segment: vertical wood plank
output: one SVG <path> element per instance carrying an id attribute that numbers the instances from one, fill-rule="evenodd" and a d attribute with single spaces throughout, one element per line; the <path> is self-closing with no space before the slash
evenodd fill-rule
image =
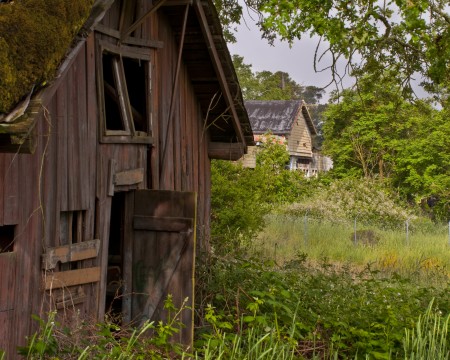
<path id="1" fill-rule="evenodd" d="M 95 43 L 94 32 L 87 38 L 85 46 L 85 74 L 81 74 L 85 77 L 85 88 L 83 90 L 86 94 L 85 102 L 86 112 L 85 157 L 85 182 L 86 186 L 83 190 L 85 198 L 86 210 L 84 220 L 84 239 L 91 239 L 95 238 L 95 228 L 96 206 L 95 201 L 96 183 L 97 136 L 97 101 L 96 84 L 95 51 Z M 86 296 L 86 300 L 84 306 L 89 316 L 94 317 L 98 314 L 97 303 L 99 287 L 98 282 L 83 286 Z M 100 266 L 100 260 L 97 258 L 83 262 L 83 267 L 87 267 Z"/>
<path id="2" fill-rule="evenodd" d="M 56 117 L 57 112 L 56 107 L 56 98 L 54 98 L 48 106 L 44 113 L 47 135 L 44 140 L 48 142 L 45 156 L 44 167 L 44 178 L 42 186 L 43 199 L 45 199 L 45 204 L 44 208 L 45 214 L 45 238 L 43 240 L 46 247 L 57 246 L 59 241 L 59 211 L 60 207 L 59 200 L 59 195 L 60 187 L 58 187 L 58 168 L 59 164 L 58 157 L 58 129 L 59 123 Z"/>
<path id="3" fill-rule="evenodd" d="M 67 183 L 68 179 L 68 163 L 67 118 L 67 88 L 64 83 L 58 90 L 56 94 L 57 105 L 56 112 L 56 120 L 58 123 L 57 131 L 58 131 L 58 170 L 60 201 L 60 211 L 69 211 L 68 196 L 68 187 Z M 70 78 L 67 73 L 67 83 Z"/>
<path id="4" fill-rule="evenodd" d="M 193 187 L 193 191 L 198 192 L 199 188 L 199 145 L 200 137 L 199 132 L 200 134 L 199 127 L 199 118 L 200 110 L 199 112 L 196 105 L 191 108 L 191 117 L 190 125 L 192 128 L 192 141 L 191 145 L 192 151 L 192 169 Z"/>
<path id="5" fill-rule="evenodd" d="M 180 72 L 180 78 L 181 82 L 180 87 L 180 132 L 181 140 L 180 138 L 181 152 L 181 166 L 179 170 L 181 178 L 181 191 L 188 191 L 189 178 L 187 168 L 187 155 L 189 147 L 187 140 L 187 132 L 189 127 L 187 123 L 188 115 L 188 110 L 190 106 L 188 96 L 187 89 L 187 85 L 188 79 L 186 70 L 184 66 L 183 66 Z"/>
<path id="6" fill-rule="evenodd" d="M 0 226 L 4 226 L 4 213 L 5 207 L 3 204 L 5 203 L 4 198 L 6 175 L 5 160 L 5 156 L 4 154 L 0 154 L 0 205 L 1 203 L 0 210 Z"/>
<path id="7" fill-rule="evenodd" d="M 183 81 L 182 76 L 179 76 L 175 99 L 174 109 L 172 122 L 173 124 L 173 166 L 174 190 L 181 191 L 181 176 L 182 172 L 181 159 L 181 120 L 181 98 L 182 94 L 181 90 L 183 87 Z M 180 70 L 180 74 L 183 72 Z"/>
<path id="8" fill-rule="evenodd" d="M 123 316 L 123 321 L 129 324 L 132 320 L 131 316 L 132 312 L 132 296 L 133 286 L 132 269 L 131 265 L 133 262 L 133 245 L 134 239 L 133 230 L 134 200 L 135 193 L 132 192 L 125 195 L 124 227 L 123 260 L 123 304 L 122 308 Z"/>
<path id="9" fill-rule="evenodd" d="M 86 145 L 88 153 L 86 161 L 88 165 L 87 175 L 86 178 L 89 185 L 89 191 L 85 191 L 88 197 L 88 206 L 89 211 L 86 215 L 86 239 L 90 238 L 94 238 L 95 208 L 96 178 L 97 144 L 98 125 L 97 124 L 97 110 L 96 112 L 97 102 L 95 77 L 95 43 L 94 34 L 91 34 L 86 41 L 86 82 L 87 132 L 87 141 Z"/>
<path id="10" fill-rule="evenodd" d="M 99 285 L 99 293 L 97 301 L 97 309 L 98 319 L 103 320 L 105 313 L 106 288 L 107 282 L 108 251 L 109 242 L 110 222 L 111 202 L 112 198 L 107 196 L 101 199 L 97 203 L 97 210 L 98 234 L 95 236 L 101 240 L 101 246 L 99 255 L 101 271 L 101 279 Z"/>
<path id="11" fill-rule="evenodd" d="M 0 269 L 2 270 L 0 278 L 0 313 L 6 311 L 14 310 L 15 306 L 15 292 L 16 262 L 16 252 L 6 253 L 0 254 Z M 0 327 L 0 333 L 3 326 L 3 323 Z M 1 335 L 0 339 L 2 339 Z"/>
<path id="12" fill-rule="evenodd" d="M 87 98 L 86 84 L 87 80 L 86 75 L 86 43 L 83 48 L 79 53 L 77 59 L 78 66 L 75 73 L 78 103 L 77 118 L 73 117 L 74 126 L 78 127 L 79 134 L 78 132 L 77 152 L 79 177 L 77 192 L 78 192 L 77 197 L 80 201 L 77 205 L 77 210 L 86 210 L 89 206 L 90 191 L 89 172 L 89 158 L 91 155 L 89 151 L 90 150 L 88 133 Z"/>
<path id="13" fill-rule="evenodd" d="M 4 164 L 4 200 L 3 204 L 4 210 L 4 216 L 3 221 L 5 225 L 13 225 L 18 224 L 19 220 L 19 212 L 18 175 L 18 170 L 19 156 L 16 154 L 4 154 L 3 156 L 5 161 Z"/>
<path id="14" fill-rule="evenodd" d="M 78 74 L 78 69 L 80 66 L 79 61 L 75 61 L 68 73 L 67 80 L 67 92 L 69 101 L 67 105 L 67 139 L 66 137 L 67 144 L 68 164 L 67 171 L 68 205 L 68 211 L 79 210 L 79 206 L 80 202 L 79 193 L 81 177 L 80 168 L 80 160 L 78 150 L 80 140 L 80 123 L 79 114 L 80 110 L 79 97 L 77 93 L 79 79 L 77 78 Z"/>
<path id="15" fill-rule="evenodd" d="M 159 57 L 153 52 L 152 56 L 153 60 L 152 67 L 152 96 L 153 100 L 152 105 L 152 134 L 154 141 L 154 143 L 151 148 L 149 170 L 151 167 L 151 184 L 148 185 L 148 188 L 159 189 L 160 187 L 159 181 L 160 177 L 160 148 L 161 144 L 160 140 L 161 134 L 160 130 L 161 114 L 159 103 L 161 98 L 160 92 L 161 76 L 162 72 L 158 71 L 160 62 Z"/>
<path id="16" fill-rule="evenodd" d="M 0 348 L 6 352 L 6 359 L 13 356 L 16 352 L 16 348 L 13 341 L 11 329 L 13 325 L 12 325 L 14 317 L 14 310 L 7 310 L 5 311 L 0 311 L 0 322 L 2 325 L 0 328 Z"/>

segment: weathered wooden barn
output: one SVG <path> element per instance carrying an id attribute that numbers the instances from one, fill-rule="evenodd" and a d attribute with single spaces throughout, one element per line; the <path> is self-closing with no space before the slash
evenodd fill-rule
<path id="1" fill-rule="evenodd" d="M 111 311 L 122 318 L 122 322 L 138 324 L 144 320 L 163 318 L 161 305 L 167 294 L 172 294 L 177 306 L 187 297 L 189 306 L 193 304 L 194 270 L 196 248 L 207 249 L 210 211 L 210 160 L 214 158 L 236 160 L 246 151 L 246 146 L 253 143 L 253 136 L 237 79 L 212 0 L 113 0 L 96 2 L 84 28 L 71 45 L 54 79 L 49 79 L 47 86 L 33 91 L 10 115 L 4 114 L 0 123 L 0 345 L 13 359 L 15 350 L 36 327 L 31 314 L 45 315 L 48 310 L 57 310 L 63 322 L 74 318 L 101 320 L 106 312 Z M 193 335 L 193 310 L 184 310 L 181 317 L 186 326 L 176 340 L 189 344 Z"/>
<path id="2" fill-rule="evenodd" d="M 260 100 L 245 101 L 245 104 L 256 141 L 259 141 L 263 134 L 270 133 L 285 142 L 290 156 L 290 170 L 301 170 L 305 172 L 307 176 L 311 176 L 313 169 L 313 149 L 312 140 L 315 135 L 317 135 L 317 131 L 311 117 L 306 104 L 300 100 L 274 100 L 272 101 Z M 254 148 L 250 148 L 249 153 L 244 159 L 244 165 L 251 166 L 255 163 Z"/>

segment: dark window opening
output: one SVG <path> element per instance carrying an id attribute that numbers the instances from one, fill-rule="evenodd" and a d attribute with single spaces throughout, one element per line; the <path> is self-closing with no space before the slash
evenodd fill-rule
<path id="1" fill-rule="evenodd" d="M 297 161 L 298 164 L 306 164 L 304 165 L 310 164 L 311 160 L 312 159 L 299 158 Z"/>
<path id="2" fill-rule="evenodd" d="M 99 98 L 102 106 L 101 127 L 102 131 L 101 136 L 101 142 L 116 142 L 151 143 L 151 108 L 150 51 L 146 49 L 130 47 L 118 47 L 100 40 L 101 54 L 98 77 L 99 85 Z"/>
<path id="3" fill-rule="evenodd" d="M 15 231 L 15 225 L 7 225 L 3 226 L 0 226 L 0 253 L 14 252 L 14 243 L 15 235 L 14 237 Z"/>
<path id="4" fill-rule="evenodd" d="M 121 323 L 122 305 L 123 266 L 123 241 L 124 215 L 125 193 L 115 193 L 112 198 L 110 224 L 110 230 L 108 252 L 107 283 L 105 307 L 105 312 L 109 314 L 111 319 L 117 323 Z"/>
<path id="5" fill-rule="evenodd" d="M 147 81 L 147 62 L 137 59 L 127 58 L 123 58 L 123 64 L 129 101 L 131 106 L 132 115 L 135 131 L 147 132 Z"/>
<path id="6" fill-rule="evenodd" d="M 119 66 L 119 56 L 107 53 L 103 53 L 103 79 L 104 91 L 106 130 L 120 130 L 125 131 L 126 129 L 124 125 L 126 120 L 124 119 L 121 111 L 120 98 L 117 76 L 117 70 Z"/>

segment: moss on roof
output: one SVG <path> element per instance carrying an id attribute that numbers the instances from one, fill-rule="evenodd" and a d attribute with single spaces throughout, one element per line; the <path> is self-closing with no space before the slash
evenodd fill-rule
<path id="1" fill-rule="evenodd" d="M 0 113 L 8 113 L 22 97 L 29 93 L 34 84 L 38 85 L 53 77 L 59 64 L 68 50 L 75 36 L 89 15 L 94 0 L 18 0 L 8 3 L 0 3 Z"/>

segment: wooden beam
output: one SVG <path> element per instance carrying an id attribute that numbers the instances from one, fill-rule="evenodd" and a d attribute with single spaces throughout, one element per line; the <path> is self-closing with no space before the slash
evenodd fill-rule
<path id="1" fill-rule="evenodd" d="M 169 0 L 164 3 L 165 8 L 166 7 L 173 6 L 178 6 L 191 5 L 193 4 L 193 0 Z"/>
<path id="2" fill-rule="evenodd" d="M 65 271 L 49 273 L 46 274 L 45 281 L 45 290 L 50 290 L 72 286 L 79 285 L 96 282 L 100 281 L 100 267 L 93 267 L 91 268 L 81 269 Z"/>
<path id="3" fill-rule="evenodd" d="M 42 268 L 46 270 L 54 269 L 58 262 L 63 263 L 74 261 L 78 261 L 97 257 L 99 252 L 100 244 L 100 240 L 96 239 L 87 241 L 58 247 L 47 248 L 45 253 L 42 256 Z"/>
<path id="4" fill-rule="evenodd" d="M 166 1 L 167 0 L 154 0 L 151 8 L 145 13 L 136 21 L 126 30 L 122 33 L 120 37 L 120 41 L 123 42 L 127 37 L 129 35 L 135 30 L 136 30 L 139 25 L 150 15 L 160 8 Z"/>
<path id="5" fill-rule="evenodd" d="M 193 229 L 193 218 L 173 217 L 165 217 L 143 216 L 135 215 L 133 219 L 133 226 L 135 230 L 157 231 L 168 232 L 185 232 Z"/>
<path id="6" fill-rule="evenodd" d="M 208 155 L 210 159 L 215 159 L 235 161 L 239 159 L 244 155 L 245 151 L 245 146 L 241 143 L 236 143 L 214 142 L 209 142 L 208 147 Z"/>
<path id="7" fill-rule="evenodd" d="M 145 39 L 127 36 L 122 42 L 123 44 L 142 46 L 152 48 L 163 48 L 165 44 L 161 41 L 149 39 Z M 107 27 L 100 24 L 95 27 L 95 31 L 99 32 L 103 34 L 114 38 L 120 40 L 121 36 L 120 32 L 116 30 Z"/>
<path id="8" fill-rule="evenodd" d="M 231 94 L 218 52 L 215 46 L 213 35 L 211 33 L 205 13 L 202 4 L 202 0 L 195 0 L 195 9 L 199 18 L 199 22 L 204 36 L 207 42 L 209 52 L 220 83 L 223 94 L 229 107 L 234 120 L 233 124 L 239 141 L 245 144 L 245 139 L 240 123 L 234 103 L 234 100 Z"/>

